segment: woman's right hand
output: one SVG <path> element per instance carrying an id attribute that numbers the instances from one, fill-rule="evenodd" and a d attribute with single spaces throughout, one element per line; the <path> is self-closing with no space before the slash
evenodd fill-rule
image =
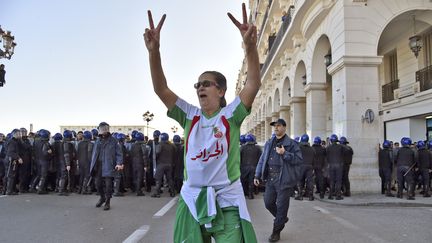
<path id="1" fill-rule="evenodd" d="M 160 45 L 160 32 L 166 17 L 166 14 L 163 15 L 161 19 L 156 28 L 154 26 L 152 15 L 150 10 L 148 10 L 148 15 L 150 27 L 145 29 L 145 33 L 143 34 L 144 38 L 145 44 L 149 52 L 151 51 L 158 50 Z"/>

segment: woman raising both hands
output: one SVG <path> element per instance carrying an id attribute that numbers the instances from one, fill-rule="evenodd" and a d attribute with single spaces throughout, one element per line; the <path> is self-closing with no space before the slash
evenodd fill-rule
<path id="1" fill-rule="evenodd" d="M 238 97 L 228 104 L 225 99 L 225 95 L 227 88 L 227 82 L 224 75 L 216 71 L 205 71 L 198 78 L 198 82 L 194 84 L 200 107 L 195 107 L 179 97 L 169 88 L 161 65 L 160 48 L 160 33 L 167 15 L 163 15 L 155 28 L 152 15 L 148 10 L 149 25 L 144 34 L 144 41 L 149 53 L 150 68 L 153 86 L 155 92 L 168 109 L 168 116 L 178 121 L 185 131 L 186 145 L 185 160 L 185 178 L 177 208 L 174 230 L 174 242 L 211 242 L 211 236 L 218 242 L 257 242 L 248 211 L 240 179 L 240 165 L 239 147 L 240 127 L 245 117 L 249 114 L 253 102 L 261 84 L 258 54 L 256 46 L 257 38 L 257 31 L 255 26 L 247 21 L 246 7 L 243 3 L 242 8 L 243 18 L 241 23 L 229 12 L 228 16 L 242 35 L 247 63 L 247 80 Z"/>

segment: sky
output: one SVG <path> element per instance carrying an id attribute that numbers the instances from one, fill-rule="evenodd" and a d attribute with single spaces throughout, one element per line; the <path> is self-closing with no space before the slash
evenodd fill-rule
<path id="1" fill-rule="evenodd" d="M 3 30 L 10 30 L 15 37 L 16 46 L 14 56 L 9 60 L 0 58 L 0 63 L 5 64 L 6 76 L 6 85 L 0 89 L 0 133 L 7 133 L 16 128 L 33 126 L 33 130 L 48 129 L 52 134 L 60 131 L 60 125 L 98 125 L 102 120 L 112 125 L 145 125 L 141 115 L 148 110 L 156 115 L 150 126 L 172 135 L 170 128 L 174 126 L 180 127 L 177 122 L 167 117 L 166 108 L 153 91 L 148 60 L 148 53 L 143 40 L 143 33 L 148 24 L 147 10 L 151 10 L 156 24 L 164 13 L 168 15 L 161 32 L 161 51 L 162 63 L 169 86 L 176 94 L 194 105 L 198 105 L 198 100 L 193 86 L 201 73 L 207 70 L 215 70 L 224 74 L 228 80 L 227 101 L 233 101 L 235 86 L 244 56 L 240 32 L 227 16 L 228 11 L 241 21 L 241 1 L 233 0 L 130 0 L 124 1 L 116 0 L 0 0 L 0 24 Z"/>

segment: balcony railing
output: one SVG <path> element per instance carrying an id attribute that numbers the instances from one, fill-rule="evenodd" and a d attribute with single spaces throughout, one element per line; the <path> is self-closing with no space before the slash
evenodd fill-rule
<path id="1" fill-rule="evenodd" d="M 399 88 L 399 79 L 398 79 L 396 80 L 395 80 L 382 86 L 382 102 L 385 103 L 394 100 L 394 90 Z"/>
<path id="2" fill-rule="evenodd" d="M 271 61 L 285 34 L 291 22 L 294 9 L 294 6 L 290 6 L 289 10 L 286 17 L 281 26 L 271 46 L 269 44 L 270 50 L 263 65 L 261 69 L 261 77 L 262 77 Z"/>
<path id="3" fill-rule="evenodd" d="M 419 82 L 420 90 L 420 92 L 427 90 L 432 89 L 432 65 L 427 67 L 426 67 L 416 72 L 416 82 Z"/>

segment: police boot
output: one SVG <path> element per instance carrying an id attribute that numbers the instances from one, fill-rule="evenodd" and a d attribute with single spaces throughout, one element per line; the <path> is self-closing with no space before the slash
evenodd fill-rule
<path id="1" fill-rule="evenodd" d="M 91 194 L 91 190 L 90 192 L 88 185 L 87 187 L 88 181 L 88 179 L 86 178 L 84 178 L 81 189 L 82 189 L 82 194 L 86 195 Z"/>
<path id="2" fill-rule="evenodd" d="M 415 200 L 414 194 L 415 186 L 416 185 L 411 185 L 413 184 L 409 185 L 408 186 L 408 191 L 407 189 L 408 193 L 406 194 L 408 194 L 407 199 L 410 200 Z"/>
<path id="3" fill-rule="evenodd" d="M 106 199 L 105 196 L 101 196 L 99 199 L 99 200 L 96 205 L 96 207 L 101 207 L 104 202 L 105 204 Z"/>
<path id="4" fill-rule="evenodd" d="M 423 195 L 423 197 L 431 197 L 430 193 L 430 189 L 428 185 L 424 186 L 424 191 L 425 191 Z"/>
<path id="5" fill-rule="evenodd" d="M 104 210 L 106 211 L 110 209 L 110 198 L 107 198 L 103 209 Z"/>
<path id="6" fill-rule="evenodd" d="M 251 186 L 249 187 L 248 196 L 249 199 L 254 199 L 254 188 L 255 187 Z"/>
<path id="7" fill-rule="evenodd" d="M 384 195 L 385 193 L 385 185 L 383 181 L 381 183 L 381 194 Z"/>
<path id="8" fill-rule="evenodd" d="M 157 182 L 155 188 L 154 193 L 150 196 L 152 197 L 160 198 L 158 197 L 160 197 L 160 193 L 159 192 L 161 187 L 161 183 L 159 182 Z"/>
<path id="9" fill-rule="evenodd" d="M 29 192 L 34 193 L 36 193 L 37 192 L 36 187 L 37 183 L 39 178 L 37 177 L 35 177 L 31 182 L 29 188 Z"/>
<path id="10" fill-rule="evenodd" d="M 284 225 L 280 226 L 275 226 L 274 224 L 273 228 L 272 233 L 268 239 L 269 242 L 276 242 L 280 240 L 280 233 L 284 227 Z"/>
<path id="11" fill-rule="evenodd" d="M 298 193 L 296 197 L 295 196 L 295 200 L 303 200 L 303 190 L 302 186 L 298 185 Z"/>
<path id="12" fill-rule="evenodd" d="M 59 194 L 57 195 L 62 196 L 68 196 L 67 192 L 65 192 L 66 180 L 64 179 L 60 179 L 59 182 Z"/>
<path id="13" fill-rule="evenodd" d="M 336 200 L 342 200 L 343 199 L 342 195 L 340 191 L 339 190 L 336 194 Z"/>
<path id="14" fill-rule="evenodd" d="M 113 196 L 118 197 L 124 196 L 122 192 L 120 190 L 120 178 L 116 177 L 114 181 L 114 192 Z"/>
<path id="15" fill-rule="evenodd" d="M 38 187 L 38 192 L 36 193 L 41 194 L 46 194 L 48 193 L 45 188 L 45 184 L 46 178 L 44 177 L 42 177 L 39 182 Z"/>
<path id="16" fill-rule="evenodd" d="M 333 200 L 334 198 L 334 187 L 330 186 L 330 189 L 328 199 L 329 199 Z"/>
<path id="17" fill-rule="evenodd" d="M 394 197 L 394 196 L 391 191 L 391 184 L 389 181 L 386 186 L 387 190 L 386 191 L 386 196 L 389 197 Z"/>
<path id="18" fill-rule="evenodd" d="M 14 178 L 8 178 L 7 188 L 6 195 L 17 195 L 17 193 L 15 191 L 15 182 Z"/>

